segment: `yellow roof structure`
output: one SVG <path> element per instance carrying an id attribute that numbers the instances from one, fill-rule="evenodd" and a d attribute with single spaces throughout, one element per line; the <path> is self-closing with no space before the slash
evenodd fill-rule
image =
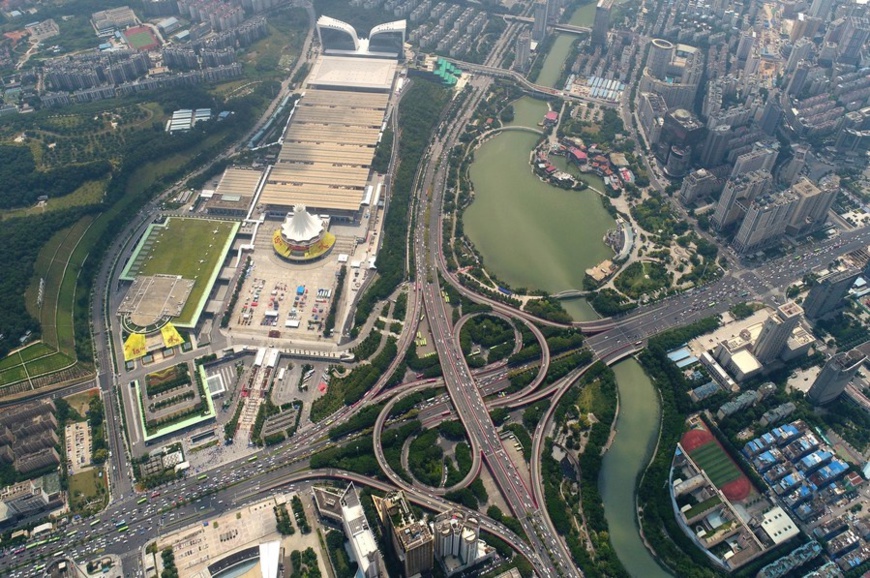
<path id="1" fill-rule="evenodd" d="M 146 339 L 144 334 L 136 333 L 131 333 L 124 343 L 124 357 L 125 361 L 131 361 L 142 357 L 147 354 Z"/>
<path id="2" fill-rule="evenodd" d="M 174 347 L 182 344 L 185 341 L 171 323 L 168 323 L 160 329 L 164 344 L 166 348 Z"/>

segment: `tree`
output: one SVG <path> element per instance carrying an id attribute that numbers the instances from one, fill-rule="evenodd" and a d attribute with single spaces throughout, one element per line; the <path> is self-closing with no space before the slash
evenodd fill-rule
<path id="1" fill-rule="evenodd" d="M 96 464 L 101 464 L 105 462 L 108 457 L 108 453 L 106 449 L 101 448 L 95 451 L 93 455 L 92 461 Z"/>

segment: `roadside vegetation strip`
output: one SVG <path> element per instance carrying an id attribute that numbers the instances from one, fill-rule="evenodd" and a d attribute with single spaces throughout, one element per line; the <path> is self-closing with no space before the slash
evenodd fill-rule
<path id="1" fill-rule="evenodd" d="M 76 224 L 87 222 L 87 227 L 75 241 L 74 248 L 63 270 L 63 277 L 58 292 L 55 319 L 59 351 L 72 357 L 76 358 L 76 335 L 74 325 L 74 319 L 77 279 L 81 267 L 89 251 L 79 251 L 79 247 L 88 231 L 93 224 L 93 219 L 89 216 L 84 218 Z"/>
<path id="2" fill-rule="evenodd" d="M 449 97 L 449 91 L 433 82 L 415 78 L 400 102 L 398 112 L 402 128 L 399 135 L 398 146 L 399 161 L 395 172 L 389 200 L 389 207 L 384 221 L 383 244 L 378 257 L 378 276 L 361 297 L 358 303 L 355 318 L 355 326 L 362 327 L 378 301 L 387 298 L 406 276 L 405 263 L 407 252 L 406 244 L 409 222 L 409 215 L 417 170 L 433 130 Z"/>
<path id="3" fill-rule="evenodd" d="M 34 274 L 25 294 L 25 305 L 29 313 L 40 321 L 43 341 L 53 348 L 57 348 L 58 344 L 56 322 L 56 310 L 58 295 L 64 269 L 74 248 L 74 244 L 71 239 L 77 237 L 76 233 L 83 221 L 90 217 L 84 217 L 74 224 L 56 232 L 41 249 L 34 266 Z M 39 287 L 41 279 L 43 283 L 43 300 L 41 308 L 38 302 Z"/>

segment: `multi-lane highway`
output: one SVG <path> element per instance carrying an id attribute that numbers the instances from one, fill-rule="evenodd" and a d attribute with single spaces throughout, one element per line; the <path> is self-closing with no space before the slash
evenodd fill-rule
<path id="1" fill-rule="evenodd" d="M 743 269 L 725 272 L 720 279 L 696 290 L 671 297 L 659 302 L 641 307 L 627 315 L 614 320 L 614 328 L 597 334 L 588 338 L 589 347 L 600 357 L 618 349 L 648 338 L 673 327 L 690 323 L 699 319 L 727 311 L 737 303 L 753 300 L 761 300 L 772 306 L 785 301 L 784 293 L 789 285 L 802 279 L 805 274 L 828 265 L 838 257 L 855 250 L 865 248 L 870 244 L 870 227 L 844 232 L 834 238 L 813 244 L 793 254 L 755 264 L 747 264 Z"/>

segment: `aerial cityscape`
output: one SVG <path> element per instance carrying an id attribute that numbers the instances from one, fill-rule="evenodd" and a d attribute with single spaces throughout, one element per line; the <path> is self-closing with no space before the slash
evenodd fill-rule
<path id="1" fill-rule="evenodd" d="M 0 576 L 69 578 L 688 577 L 829 578 L 870 576 L 870 7 L 866 0 L 482 0 L 104 0 L 0 1 L 0 346 Z"/>

